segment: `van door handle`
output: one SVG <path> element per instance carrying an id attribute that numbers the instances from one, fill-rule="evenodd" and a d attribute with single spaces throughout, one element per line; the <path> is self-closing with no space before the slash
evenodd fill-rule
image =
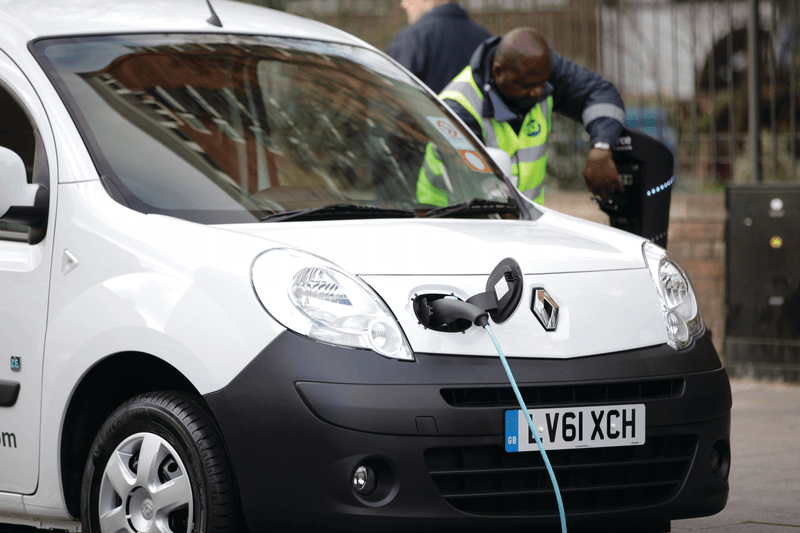
<path id="1" fill-rule="evenodd" d="M 11 381 L 0 380 L 0 407 L 12 407 L 16 402 L 20 388 L 20 383 Z"/>

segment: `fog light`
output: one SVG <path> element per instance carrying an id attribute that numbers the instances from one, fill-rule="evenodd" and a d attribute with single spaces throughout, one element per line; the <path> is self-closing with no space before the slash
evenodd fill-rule
<path id="1" fill-rule="evenodd" d="M 730 467 L 730 454 L 728 445 L 722 440 L 718 440 L 713 447 L 709 459 L 709 464 L 712 475 L 721 480 L 727 480 Z"/>
<path id="2" fill-rule="evenodd" d="M 375 489 L 377 485 L 377 475 L 374 469 L 367 465 L 360 465 L 355 471 L 353 478 L 353 488 L 361 495 L 365 496 L 371 494 Z"/>
<path id="3" fill-rule="evenodd" d="M 722 457 L 720 452 L 715 446 L 712 450 L 710 461 L 710 465 L 712 474 L 717 473 L 722 465 Z"/>

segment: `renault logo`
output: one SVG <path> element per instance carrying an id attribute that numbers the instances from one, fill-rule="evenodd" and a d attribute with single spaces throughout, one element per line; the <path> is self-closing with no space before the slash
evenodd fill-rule
<path id="1" fill-rule="evenodd" d="M 153 514 L 153 504 L 151 500 L 147 499 L 142 503 L 142 514 L 144 518 L 149 520 Z"/>
<path id="2" fill-rule="evenodd" d="M 535 288 L 533 292 L 533 297 L 531 306 L 534 314 L 546 331 L 552 331 L 556 330 L 558 319 L 558 315 L 559 307 L 544 288 Z"/>

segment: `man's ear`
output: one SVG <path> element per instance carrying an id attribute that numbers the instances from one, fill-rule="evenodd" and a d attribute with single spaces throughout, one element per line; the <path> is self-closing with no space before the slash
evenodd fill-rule
<path id="1" fill-rule="evenodd" d="M 491 69 L 493 78 L 496 84 L 500 78 L 502 84 L 502 78 L 504 75 L 504 71 L 501 65 L 497 62 L 493 62 Z"/>

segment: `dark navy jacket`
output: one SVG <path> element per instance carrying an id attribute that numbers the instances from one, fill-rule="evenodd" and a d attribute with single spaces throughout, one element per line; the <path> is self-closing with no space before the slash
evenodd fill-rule
<path id="1" fill-rule="evenodd" d="M 435 8 L 423 15 L 417 22 L 402 29 L 388 45 L 387 54 L 396 60 L 413 73 L 437 94 L 469 63 L 470 58 L 478 45 L 491 36 L 489 31 L 471 21 L 466 11 L 453 2 Z"/>
<path id="2" fill-rule="evenodd" d="M 625 121 L 624 105 L 618 90 L 609 82 L 597 74 L 566 59 L 554 52 L 551 47 L 551 73 L 548 83 L 552 86 L 553 110 L 585 125 L 592 144 L 601 141 L 614 145 Z M 501 122 L 508 122 L 518 134 L 524 117 L 511 111 L 500 96 L 491 74 L 491 67 L 500 37 L 493 37 L 483 42 L 475 51 L 469 63 L 472 67 L 474 80 L 484 96 L 483 116 L 492 117 Z M 444 100 L 473 131 L 479 139 L 482 138 L 480 125 L 471 114 L 458 103 L 451 99 Z"/>

